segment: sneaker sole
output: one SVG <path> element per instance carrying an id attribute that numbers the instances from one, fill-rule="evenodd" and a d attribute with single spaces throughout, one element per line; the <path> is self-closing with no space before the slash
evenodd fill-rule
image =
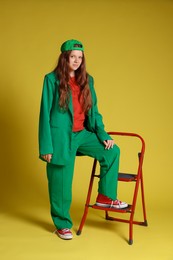
<path id="1" fill-rule="evenodd" d="M 96 202 L 96 205 L 101 207 L 110 208 L 121 209 L 129 207 L 128 206 L 128 204 L 125 204 L 121 206 L 117 205 L 118 206 L 114 205 L 111 205 L 113 206 L 106 204 Z"/>
<path id="2" fill-rule="evenodd" d="M 57 237 L 59 237 L 64 240 L 71 240 L 73 237 L 73 235 L 64 235 L 60 234 L 57 230 L 53 232 L 59 236 Z"/>

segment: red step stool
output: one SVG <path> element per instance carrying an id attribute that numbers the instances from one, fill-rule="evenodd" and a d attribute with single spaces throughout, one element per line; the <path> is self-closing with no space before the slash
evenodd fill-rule
<path id="1" fill-rule="evenodd" d="M 81 233 L 87 217 L 88 209 L 91 208 L 99 210 L 104 210 L 105 212 L 105 216 L 106 220 L 117 221 L 127 223 L 129 223 L 129 245 L 133 245 L 133 225 L 136 224 L 144 226 L 148 226 L 146 215 L 146 211 L 144 195 L 143 170 L 142 172 L 142 169 L 145 150 L 145 143 L 143 138 L 139 135 L 134 133 L 120 132 L 108 132 L 109 135 L 114 136 L 120 136 L 133 137 L 137 138 L 140 144 L 140 150 L 138 153 L 138 164 L 137 171 L 135 174 L 129 173 L 123 173 L 119 172 L 118 179 L 118 181 L 125 182 L 135 182 L 133 197 L 132 202 L 127 208 L 123 209 L 108 208 L 102 207 L 95 205 L 91 205 L 90 202 L 94 179 L 100 177 L 100 175 L 96 173 L 97 164 L 97 160 L 95 158 L 94 160 L 91 175 L 86 202 L 84 211 L 82 219 L 79 228 L 76 235 L 80 235 Z M 143 221 L 136 221 L 135 222 L 134 217 L 136 206 L 137 198 L 139 191 L 139 186 L 141 189 L 141 197 L 142 205 L 143 217 Z M 110 212 L 127 213 L 129 214 L 129 219 L 119 218 L 114 217 L 110 216 Z"/>

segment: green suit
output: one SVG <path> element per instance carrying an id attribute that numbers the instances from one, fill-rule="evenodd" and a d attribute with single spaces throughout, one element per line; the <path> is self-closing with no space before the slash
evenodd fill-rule
<path id="1" fill-rule="evenodd" d="M 59 83 L 54 72 L 51 73 L 46 75 L 44 80 L 42 97 L 40 113 L 39 134 L 39 151 L 41 155 L 49 154 L 53 154 L 51 162 L 52 164 L 63 165 L 67 164 L 71 157 L 70 153 L 73 121 L 73 111 L 72 98 L 70 95 L 69 110 L 63 113 L 58 104 L 59 102 L 59 98 L 58 87 Z M 102 120 L 102 116 L 99 114 L 97 106 L 97 100 L 93 84 L 93 79 L 90 75 L 89 80 L 89 84 L 93 103 L 92 107 L 89 111 L 88 115 L 86 119 L 85 125 L 88 130 L 95 133 L 101 142 L 105 140 L 111 139 L 109 135 L 104 131 L 104 126 Z"/>
<path id="2" fill-rule="evenodd" d="M 57 229 L 72 227 L 72 221 L 69 213 L 72 197 L 72 184 L 75 159 L 76 155 L 86 155 L 97 159 L 100 164 L 100 179 L 98 187 L 98 192 L 115 200 L 117 195 L 117 183 L 119 160 L 119 149 L 115 144 L 112 149 L 106 150 L 102 141 L 110 139 L 112 138 L 105 132 L 101 116 L 98 111 L 97 104 L 97 100 L 93 83 L 93 78 L 89 75 L 89 83 L 92 99 L 92 106 L 86 117 L 84 130 L 77 132 L 72 132 L 73 120 L 73 111 L 72 96 L 70 95 L 69 107 L 67 111 L 63 112 L 59 106 L 59 94 L 58 90 L 59 82 L 54 72 L 46 75 L 44 80 L 42 97 L 40 110 L 39 129 L 39 155 L 51 154 L 53 155 L 50 163 L 47 163 L 47 172 L 51 210 L 51 215 L 54 223 Z"/>

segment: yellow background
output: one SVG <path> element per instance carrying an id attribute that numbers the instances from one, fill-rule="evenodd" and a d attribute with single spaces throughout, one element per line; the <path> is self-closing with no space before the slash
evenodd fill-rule
<path id="1" fill-rule="evenodd" d="M 151 255 L 150 250 L 145 251 L 145 257 L 141 258 L 140 235 L 137 242 L 139 255 L 132 255 L 138 259 L 164 259 L 173 259 L 170 244 L 171 235 L 167 235 L 172 228 L 171 222 L 173 199 L 172 187 L 173 127 L 173 1 L 161 0 L 156 1 L 114 0 L 76 0 L 72 1 L 46 0 L 15 0 L 0 0 L 0 21 L 1 33 L 0 48 L 0 138 L 1 186 L 0 191 L 2 218 L 2 250 L 3 260 L 13 255 L 17 259 L 55 259 L 60 255 L 65 259 L 101 259 L 105 259 L 106 252 L 100 250 L 96 258 L 91 254 L 86 258 L 84 248 L 79 257 L 77 247 L 70 245 L 71 255 L 65 252 L 70 249 L 66 246 L 61 252 L 52 248 L 54 244 L 63 248 L 63 241 L 50 237 L 50 233 L 41 230 L 40 237 L 37 229 L 32 230 L 32 226 L 44 226 L 46 230 L 50 232 L 53 226 L 49 215 L 49 207 L 46 176 L 44 163 L 38 160 L 38 146 L 37 135 L 40 100 L 44 75 L 52 70 L 56 65 L 60 47 L 63 41 L 73 38 L 80 40 L 84 44 L 88 72 L 94 76 L 99 108 L 103 116 L 106 130 L 117 131 L 135 132 L 142 135 L 146 143 L 146 151 L 144 163 L 144 173 L 146 200 L 148 213 L 154 225 L 161 213 L 163 217 L 154 230 L 145 229 L 146 247 L 148 238 L 154 233 L 153 241 L 149 241 L 152 248 L 158 249 L 155 242 L 159 229 L 164 230 L 164 220 L 167 226 L 165 237 L 160 234 L 158 243 L 163 247 L 161 253 Z M 89 157 L 77 158 L 73 190 L 73 204 L 76 227 L 79 223 L 88 186 L 89 174 L 92 162 Z M 14 246 L 13 241 L 27 241 L 25 230 L 33 232 L 30 240 L 30 244 L 34 236 L 34 245 L 30 249 L 24 244 Z M 76 243 L 87 244 L 87 239 L 91 239 L 95 228 L 91 226 L 91 232 L 83 241 L 81 236 Z M 115 259 L 116 251 L 111 244 L 108 255 L 110 259 Z M 135 245 L 131 249 L 121 240 L 122 251 L 129 250 L 136 250 Z M 101 231 L 97 225 L 97 231 L 100 238 L 107 229 Z M 124 200 L 127 192 L 126 188 L 120 193 Z M 110 236 L 107 232 L 105 238 L 110 243 Z M 116 236 L 115 245 L 120 238 Z M 140 226 L 139 233 L 144 232 Z M 47 250 L 42 246 L 45 242 Z M 95 248 L 91 245 L 90 252 Z M 100 245 L 96 243 L 97 251 Z"/>

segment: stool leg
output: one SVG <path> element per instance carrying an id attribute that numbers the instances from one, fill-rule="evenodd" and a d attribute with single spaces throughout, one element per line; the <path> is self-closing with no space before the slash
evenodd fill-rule
<path id="1" fill-rule="evenodd" d="M 144 189 L 143 178 L 143 174 L 141 177 L 141 189 L 142 203 L 143 213 L 144 221 L 144 225 L 147 226 L 148 226 L 146 212 L 145 202 L 144 193 Z"/>
<path id="2" fill-rule="evenodd" d="M 129 245 L 132 245 L 133 243 L 133 223 L 132 218 L 129 223 Z"/>
<path id="3" fill-rule="evenodd" d="M 79 235 L 81 234 L 83 227 L 85 223 L 88 212 L 88 207 L 86 204 L 83 216 L 78 230 L 76 234 Z"/>

